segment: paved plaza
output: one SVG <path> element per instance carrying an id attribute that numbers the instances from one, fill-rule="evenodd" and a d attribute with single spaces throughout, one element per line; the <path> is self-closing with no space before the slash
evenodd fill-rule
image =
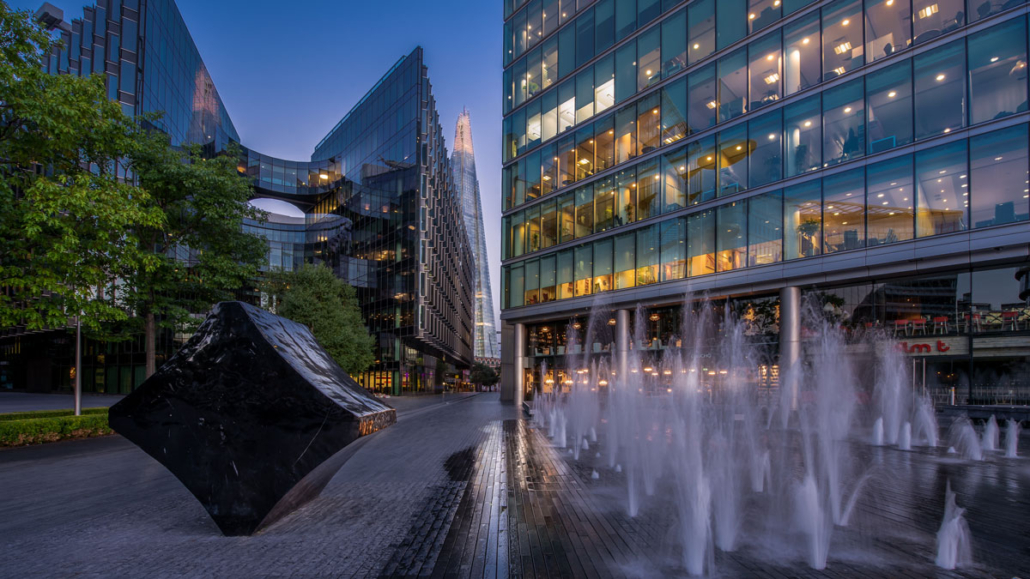
<path id="1" fill-rule="evenodd" d="M 223 537 L 197 501 L 163 467 L 119 436 L 0 451 L 0 554 L 0 577 L 406 577 L 641 577 L 686 576 L 679 561 L 675 511 L 661 496 L 671 491 L 660 485 L 636 518 L 627 517 L 624 480 L 590 450 L 576 462 L 493 394 L 399 401 L 398 424 L 356 443 L 349 460 L 319 497 L 255 537 Z M 849 525 L 834 532 L 827 570 L 811 571 L 786 530 L 783 545 L 757 545 L 745 533 L 736 552 L 715 555 L 717 577 L 1025 577 L 1030 566 L 1030 461 L 997 458 L 976 465 L 944 455 L 866 447 L 855 452 L 872 473 Z M 977 567 L 957 574 L 934 568 L 934 538 L 942 515 L 946 481 L 950 479 L 972 529 Z"/>

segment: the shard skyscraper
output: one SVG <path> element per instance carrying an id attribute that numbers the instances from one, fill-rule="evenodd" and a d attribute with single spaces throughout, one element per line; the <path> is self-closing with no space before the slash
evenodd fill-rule
<path id="1" fill-rule="evenodd" d="M 460 196 L 464 219 L 474 257 L 476 276 L 474 317 L 475 316 L 474 356 L 478 358 L 500 358 L 500 352 L 497 342 L 489 263 L 484 232 L 483 215 L 479 184 L 476 171 L 470 115 L 467 109 L 460 114 L 457 122 L 451 162 L 455 183 Z"/>

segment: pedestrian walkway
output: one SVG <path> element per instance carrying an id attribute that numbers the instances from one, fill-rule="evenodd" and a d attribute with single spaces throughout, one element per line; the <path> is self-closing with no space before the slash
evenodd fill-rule
<path id="1" fill-rule="evenodd" d="M 74 409 L 74 396 L 70 394 L 47 394 L 12 392 L 0 392 L 0 414 L 31 411 L 48 410 Z M 83 408 L 109 407 L 121 400 L 124 396 L 116 395 L 83 394 L 81 403 Z"/>

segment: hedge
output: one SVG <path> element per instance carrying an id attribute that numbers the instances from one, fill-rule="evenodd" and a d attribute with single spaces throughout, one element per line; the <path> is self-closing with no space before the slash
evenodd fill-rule
<path id="1" fill-rule="evenodd" d="M 44 418 L 51 418 L 68 416 L 72 416 L 75 412 L 71 409 L 62 409 L 60 410 L 47 410 L 20 412 L 4 414 L 0 414 L 0 421 L 29 419 Z M 86 408 L 82 409 L 82 415 L 105 414 L 108 412 L 108 408 L 104 407 Z"/>
<path id="2" fill-rule="evenodd" d="M 79 416 L 65 416 L 0 420 L 0 447 L 21 446 L 71 439 L 108 435 L 113 433 L 109 426 L 106 408 L 103 412 L 93 412 Z"/>

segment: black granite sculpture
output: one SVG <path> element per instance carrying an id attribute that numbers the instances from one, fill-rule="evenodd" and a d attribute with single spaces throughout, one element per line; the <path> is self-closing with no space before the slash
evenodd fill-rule
<path id="1" fill-rule="evenodd" d="M 110 426 L 168 468 L 203 505 L 225 535 L 250 535 L 317 496 L 348 457 L 342 449 L 359 438 L 395 423 L 395 411 L 374 397 L 349 377 L 318 343 L 306 327 L 240 302 L 219 303 L 189 342 L 138 389 L 110 409 Z"/>

